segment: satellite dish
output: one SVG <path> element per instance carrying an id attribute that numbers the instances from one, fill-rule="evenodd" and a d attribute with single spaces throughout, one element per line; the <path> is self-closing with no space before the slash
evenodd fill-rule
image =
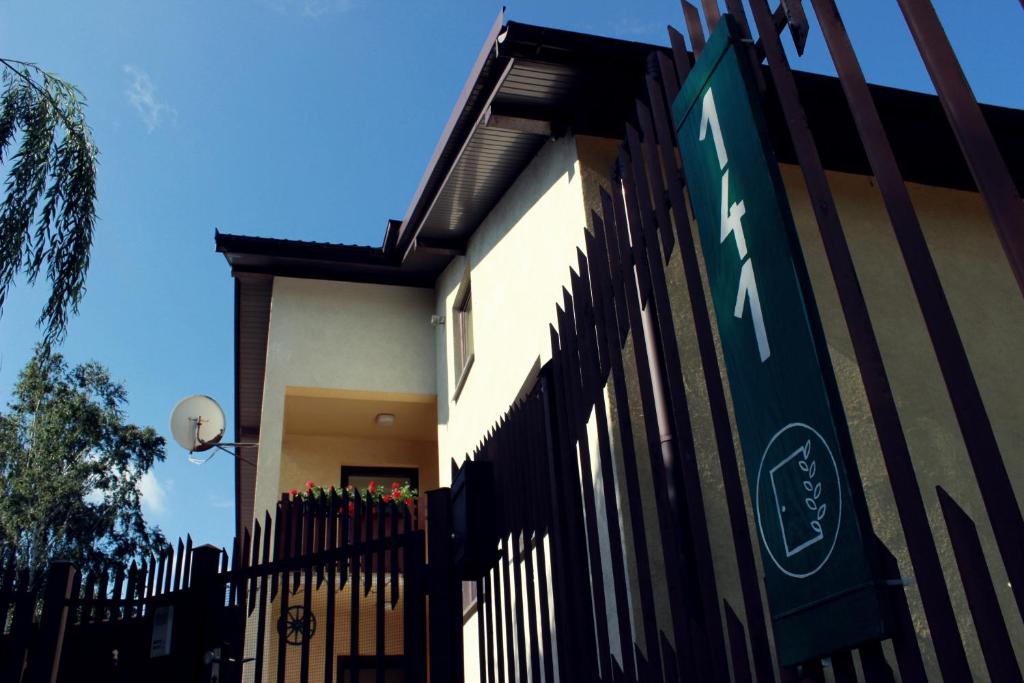
<path id="1" fill-rule="evenodd" d="M 172 436 L 179 445 L 190 453 L 205 451 L 217 445 L 223 437 L 226 425 L 224 412 L 215 400 L 205 395 L 194 395 L 182 399 L 171 412 L 170 423 Z"/>

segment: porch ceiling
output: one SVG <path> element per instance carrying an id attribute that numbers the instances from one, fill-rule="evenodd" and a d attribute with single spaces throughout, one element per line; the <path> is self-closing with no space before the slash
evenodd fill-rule
<path id="1" fill-rule="evenodd" d="M 327 436 L 346 436 L 377 439 L 392 439 L 416 441 L 437 441 L 437 415 L 436 402 L 433 398 L 413 400 L 397 400 L 393 398 L 381 398 L 369 399 L 324 395 L 299 395 L 289 392 L 285 399 L 285 414 L 284 429 L 285 435 Z M 394 425 L 387 427 L 376 424 L 375 419 L 380 412 L 395 415 Z"/>

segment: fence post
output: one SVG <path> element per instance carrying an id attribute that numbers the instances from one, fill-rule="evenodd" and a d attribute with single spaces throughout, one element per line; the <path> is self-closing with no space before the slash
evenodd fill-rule
<path id="1" fill-rule="evenodd" d="M 463 682 L 463 670 L 461 600 L 460 582 L 454 571 L 452 561 L 451 488 L 444 488 L 427 492 L 429 629 L 430 681 Z"/>
<path id="2" fill-rule="evenodd" d="M 213 545 L 203 545 L 192 550 L 191 577 L 188 589 L 183 592 L 183 612 L 182 629 L 175 629 L 176 635 L 180 633 L 183 640 L 180 653 L 183 680 L 198 681 L 207 680 L 205 675 L 206 665 L 204 658 L 207 652 L 217 647 L 218 621 L 222 616 L 223 596 L 217 592 L 221 550 Z"/>
<path id="3" fill-rule="evenodd" d="M 54 561 L 50 566 L 48 571 L 38 634 L 29 658 L 28 679 L 33 683 L 55 683 L 59 670 L 66 625 L 69 612 L 69 602 L 77 569 L 72 562 L 65 561 Z"/>
<path id="4" fill-rule="evenodd" d="M 26 655 L 33 631 L 33 615 L 35 604 L 35 592 L 31 590 L 28 570 L 20 570 L 16 583 L 11 585 L 14 608 L 9 635 L 0 644 L 0 681 L 15 683 L 22 680 L 25 671 Z"/>

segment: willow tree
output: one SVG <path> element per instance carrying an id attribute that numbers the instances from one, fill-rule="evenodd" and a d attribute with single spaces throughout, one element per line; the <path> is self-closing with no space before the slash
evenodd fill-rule
<path id="1" fill-rule="evenodd" d="M 97 150 L 84 115 L 85 99 L 78 88 L 31 63 L 0 58 L 3 91 L 0 107 L 0 164 L 8 171 L 0 209 L 0 314 L 16 278 L 22 274 L 31 285 L 42 275 L 50 284 L 50 295 L 38 320 L 46 345 L 63 339 L 70 315 L 76 313 L 84 292 L 95 223 Z"/>

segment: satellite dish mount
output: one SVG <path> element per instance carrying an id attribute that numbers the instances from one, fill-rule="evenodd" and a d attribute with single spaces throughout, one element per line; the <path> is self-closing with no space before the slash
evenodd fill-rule
<path id="1" fill-rule="evenodd" d="M 197 464 L 203 464 L 211 460 L 218 450 L 227 452 L 239 458 L 237 448 L 258 446 L 258 443 L 222 442 L 226 424 L 223 410 L 215 400 L 206 395 L 193 395 L 180 400 L 172 412 L 170 422 L 172 436 L 177 443 L 188 452 L 188 461 Z M 213 450 L 206 457 L 198 457 L 194 454 Z"/>

